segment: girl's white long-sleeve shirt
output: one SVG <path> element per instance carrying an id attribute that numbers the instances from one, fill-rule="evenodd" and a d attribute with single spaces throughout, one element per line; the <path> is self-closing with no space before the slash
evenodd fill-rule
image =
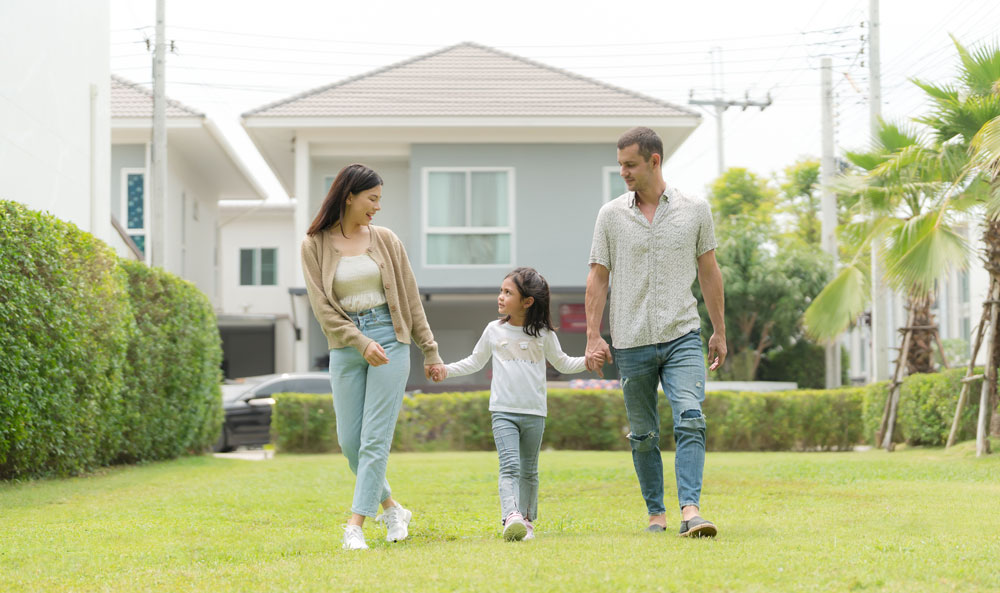
<path id="1" fill-rule="evenodd" d="M 538 337 L 527 335 L 521 326 L 515 326 L 496 320 L 487 325 L 472 354 L 466 358 L 445 366 L 449 377 L 468 375 L 481 370 L 492 356 L 493 372 L 489 410 L 514 413 L 545 416 L 547 412 L 546 399 L 547 389 L 545 368 L 546 359 L 560 372 L 565 374 L 578 373 L 586 369 L 585 357 L 571 357 L 564 353 L 554 332 L 543 329 Z"/>

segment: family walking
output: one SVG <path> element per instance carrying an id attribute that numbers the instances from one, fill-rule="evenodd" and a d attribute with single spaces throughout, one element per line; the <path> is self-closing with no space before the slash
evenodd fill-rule
<path id="1" fill-rule="evenodd" d="M 706 422 L 702 412 L 706 373 L 697 304 L 690 287 L 698 279 L 714 331 L 708 342 L 708 360 L 712 370 L 724 362 L 726 354 L 723 283 L 714 253 L 716 245 L 709 205 L 668 187 L 662 177 L 663 146 L 659 137 L 649 128 L 633 128 L 620 137 L 617 150 L 620 173 L 630 191 L 602 206 L 595 225 L 586 287 L 587 341 L 585 356 L 571 357 L 563 352 L 551 321 L 549 287 L 543 276 L 530 267 L 519 267 L 502 278 L 497 302 L 499 319 L 489 322 L 470 356 L 446 366 L 441 360 L 404 247 L 392 230 L 370 224 L 381 207 L 382 180 L 376 172 L 360 164 L 346 166 L 336 177 L 302 244 L 303 268 L 311 306 L 328 340 L 338 440 L 356 480 L 350 518 L 344 530 L 344 549 L 367 549 L 362 527 L 367 517 L 385 523 L 387 541 L 405 540 L 413 513 L 397 502 L 385 477 L 389 452 L 410 366 L 409 344 L 413 341 L 423 354 L 425 376 L 435 381 L 476 372 L 492 359 L 493 374 L 489 407 L 499 459 L 500 519 L 505 540 L 533 539 L 538 512 L 538 459 L 546 420 L 546 361 L 566 375 L 590 370 L 602 375 L 603 364 L 614 363 L 619 369 L 629 427 L 633 462 L 649 518 L 648 532 L 666 530 L 663 473 L 659 444 L 658 383 L 671 405 L 676 446 L 675 469 L 682 536 L 715 536 L 717 527 L 699 514 L 705 451 Z M 599 334 L 610 286 L 611 346 Z"/>

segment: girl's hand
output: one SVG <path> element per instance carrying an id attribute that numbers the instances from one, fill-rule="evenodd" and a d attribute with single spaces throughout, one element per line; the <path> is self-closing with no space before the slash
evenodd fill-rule
<path id="1" fill-rule="evenodd" d="M 435 382 L 439 382 L 448 376 L 443 364 L 437 363 L 435 364 L 425 365 L 425 374 L 426 378 L 431 379 Z"/>
<path id="2" fill-rule="evenodd" d="M 383 348 L 377 343 L 377 342 L 373 341 L 366 347 L 363 357 L 372 366 L 380 366 L 390 362 Z"/>

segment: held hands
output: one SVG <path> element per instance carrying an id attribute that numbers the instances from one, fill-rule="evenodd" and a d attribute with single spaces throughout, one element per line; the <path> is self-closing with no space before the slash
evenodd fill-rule
<path id="1" fill-rule="evenodd" d="M 609 347 L 607 343 L 603 338 L 598 337 L 593 339 L 588 339 L 588 342 L 585 355 L 587 369 L 596 372 L 599 377 L 603 378 L 603 364 L 613 362 L 613 358 Z"/>
<path id="2" fill-rule="evenodd" d="M 376 342 L 372 341 L 365 349 L 363 356 L 368 363 L 372 366 L 380 366 L 390 362 L 383 348 Z"/>
<path id="3" fill-rule="evenodd" d="M 442 382 L 447 376 L 447 372 L 443 364 L 437 363 L 435 364 L 425 365 L 425 377 L 434 381 L 435 382 Z"/>
<path id="4" fill-rule="evenodd" d="M 722 366 L 727 356 L 727 347 L 725 334 L 713 333 L 709 341 L 708 348 L 708 358 L 710 362 L 709 370 L 715 370 Z"/>

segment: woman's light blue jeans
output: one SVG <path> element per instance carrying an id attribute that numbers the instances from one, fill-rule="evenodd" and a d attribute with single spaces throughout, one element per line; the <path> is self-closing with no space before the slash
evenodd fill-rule
<path id="1" fill-rule="evenodd" d="M 501 507 L 501 522 L 514 511 L 518 511 L 526 519 L 532 521 L 537 520 L 538 494 L 538 460 L 546 418 L 542 416 L 495 411 L 492 415 L 492 427 L 499 458 L 499 492 Z"/>
<path id="2" fill-rule="evenodd" d="M 338 440 L 343 453 L 347 457 L 350 468 L 357 476 L 351 512 L 369 517 L 375 517 L 380 503 L 391 496 L 391 489 L 385 477 L 388 457 L 410 367 L 409 346 L 397 341 L 388 306 L 383 306 L 349 315 L 363 334 L 379 343 L 385 351 L 390 362 L 379 366 L 371 366 L 355 348 L 347 347 L 330 350 L 330 371 Z"/>
<path id="3" fill-rule="evenodd" d="M 696 330 L 666 343 L 614 350 L 615 362 L 619 368 L 630 432 L 628 436 L 631 446 L 634 466 L 649 516 L 665 513 L 664 502 L 663 468 L 659 444 L 660 419 L 658 411 L 658 381 L 662 385 L 672 409 L 674 438 L 676 443 L 675 473 L 679 506 L 699 506 L 705 455 L 706 423 L 701 406 L 705 396 L 706 371 L 700 332 Z"/>

